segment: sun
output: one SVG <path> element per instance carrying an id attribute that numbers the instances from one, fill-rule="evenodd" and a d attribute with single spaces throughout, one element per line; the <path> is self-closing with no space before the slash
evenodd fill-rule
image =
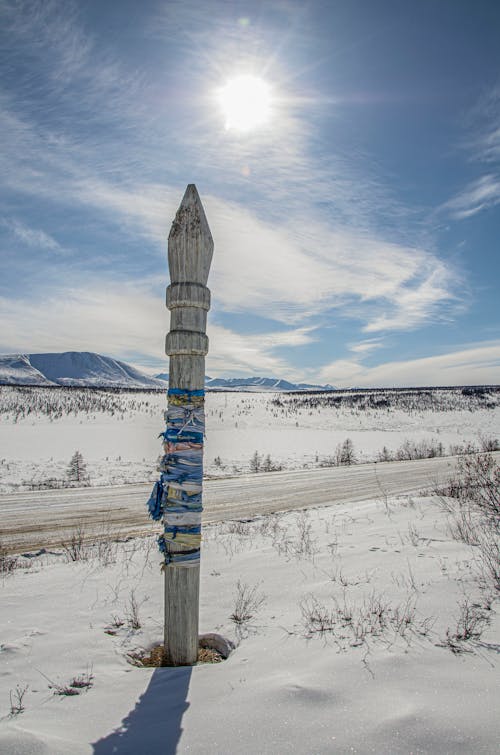
<path id="1" fill-rule="evenodd" d="M 230 80 L 217 91 L 217 99 L 224 116 L 226 129 L 232 129 L 243 132 L 250 131 L 268 122 L 271 116 L 272 92 L 270 85 L 261 78 L 251 75 L 241 75 Z"/>

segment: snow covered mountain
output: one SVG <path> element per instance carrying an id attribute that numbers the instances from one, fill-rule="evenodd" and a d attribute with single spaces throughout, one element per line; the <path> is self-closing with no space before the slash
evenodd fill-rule
<path id="1" fill-rule="evenodd" d="M 258 377 L 242 378 L 231 378 L 227 379 L 221 378 L 207 378 L 205 384 L 207 388 L 217 390 L 236 390 L 240 391 L 244 390 L 249 391 L 283 391 L 312 390 L 336 390 L 332 385 L 317 385 L 302 383 L 293 383 L 282 379 Z"/>
<path id="2" fill-rule="evenodd" d="M 323 391 L 336 390 L 332 385 L 319 385 L 303 383 L 293 383 L 283 379 L 259 377 L 241 378 L 212 378 L 205 375 L 205 387 L 210 390 L 228 390 L 253 392 L 275 391 L 311 391 L 318 390 Z M 168 383 L 168 373 L 162 373 L 155 376 L 158 379 Z"/>
<path id="3" fill-rule="evenodd" d="M 146 375 L 135 368 L 123 362 L 91 352 L 66 352 L 62 353 L 50 353 L 0 356 L 0 384 L 7 384 L 48 386 L 52 385 L 90 387 L 147 388 L 162 388 L 166 384 L 162 381 Z"/>
<path id="4" fill-rule="evenodd" d="M 161 373 L 153 377 L 145 374 L 124 362 L 105 356 L 90 352 L 65 352 L 61 353 L 48 353 L 0 355 L 0 384 L 17 385 L 97 387 L 139 388 L 165 388 L 168 384 L 168 373 Z M 206 375 L 205 384 L 207 389 L 216 390 L 256 391 L 336 390 L 330 385 L 317 385 L 302 383 L 293 383 L 282 379 L 258 377 L 240 378 L 212 378 Z"/>
<path id="5" fill-rule="evenodd" d="M 53 382 L 49 380 L 37 369 L 31 364 L 28 355 L 19 355 L 0 355 L 0 384 L 10 384 L 31 385 L 44 386 L 53 385 Z"/>

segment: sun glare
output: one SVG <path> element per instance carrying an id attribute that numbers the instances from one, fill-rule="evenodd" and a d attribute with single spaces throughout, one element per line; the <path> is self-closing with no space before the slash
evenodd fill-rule
<path id="1" fill-rule="evenodd" d="M 271 87 L 262 79 L 252 75 L 242 75 L 229 80 L 217 93 L 217 98 L 225 118 L 225 129 L 234 129 L 240 131 L 249 131 L 264 124 L 269 120 L 271 112 Z"/>

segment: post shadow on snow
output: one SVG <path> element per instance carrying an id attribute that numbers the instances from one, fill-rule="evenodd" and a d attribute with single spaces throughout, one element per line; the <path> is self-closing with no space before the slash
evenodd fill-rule
<path id="1" fill-rule="evenodd" d="M 175 755 L 182 730 L 182 718 L 189 705 L 187 699 L 192 667 L 156 668 L 146 690 L 140 697 L 135 706 L 112 733 L 93 743 L 93 755 L 137 755 L 142 752 L 151 755 Z"/>

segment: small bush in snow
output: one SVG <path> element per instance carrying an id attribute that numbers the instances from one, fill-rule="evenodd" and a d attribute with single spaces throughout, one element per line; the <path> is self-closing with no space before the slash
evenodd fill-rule
<path id="1" fill-rule="evenodd" d="M 68 540 L 63 542 L 62 545 L 64 553 L 68 561 L 76 562 L 88 560 L 90 553 L 90 548 L 86 541 L 86 533 L 84 527 L 80 523 L 72 532 Z"/>
<path id="2" fill-rule="evenodd" d="M 19 715 L 21 713 L 25 710 L 24 702 L 23 701 L 26 693 L 29 687 L 28 686 L 22 687 L 20 685 L 16 685 L 16 690 L 10 690 L 9 697 L 10 695 L 10 715 L 13 716 Z"/>
<path id="3" fill-rule="evenodd" d="M 346 438 L 343 443 L 338 445 L 336 449 L 335 456 L 335 460 L 337 465 L 344 465 L 348 466 L 356 463 L 356 455 L 354 451 L 354 446 L 352 441 L 350 438 Z"/>
<path id="4" fill-rule="evenodd" d="M 456 625 L 454 629 L 448 628 L 446 632 L 446 637 L 445 641 L 439 644 L 450 649 L 453 653 L 458 654 L 464 652 L 473 652 L 462 644 L 471 640 L 480 638 L 483 631 L 489 620 L 483 609 L 479 604 L 470 602 L 469 598 L 465 597 L 463 601 L 458 604 L 459 612 Z"/>
<path id="5" fill-rule="evenodd" d="M 134 630 L 139 630 L 142 626 L 142 622 L 140 618 L 139 611 L 143 601 L 139 603 L 136 597 L 135 590 L 131 590 L 129 598 L 125 608 L 125 615 L 128 626 Z"/>
<path id="6" fill-rule="evenodd" d="M 0 541 L 0 575 L 6 575 L 10 574 L 16 570 L 19 566 L 19 560 L 17 556 L 13 556 L 8 554 L 6 549 L 3 547 Z"/>
<path id="7" fill-rule="evenodd" d="M 259 591 L 259 584 L 251 586 L 238 580 L 236 586 L 236 590 L 234 606 L 230 619 L 236 624 L 244 624 L 251 620 L 262 605 L 266 601 L 266 596 Z"/>

